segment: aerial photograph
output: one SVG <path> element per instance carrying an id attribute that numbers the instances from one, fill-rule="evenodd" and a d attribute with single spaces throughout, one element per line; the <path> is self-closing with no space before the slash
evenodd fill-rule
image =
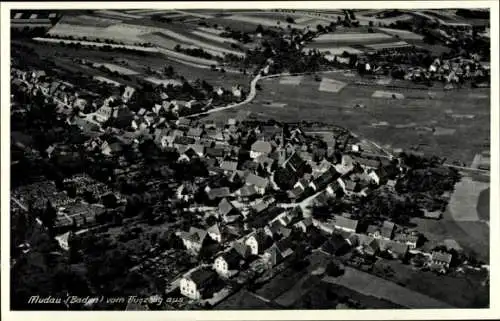
<path id="1" fill-rule="evenodd" d="M 68 9 L 64 10 L 10 10 L 10 208 L 10 263 L 10 309 L 15 311 L 236 310 L 455 309 L 490 309 L 490 8 L 403 9 L 125 9 Z"/>

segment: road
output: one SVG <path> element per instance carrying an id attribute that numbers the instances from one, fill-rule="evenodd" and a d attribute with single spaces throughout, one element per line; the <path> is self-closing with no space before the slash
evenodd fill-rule
<path id="1" fill-rule="evenodd" d="M 293 74 L 289 73 L 283 73 L 264 76 L 260 76 L 260 71 L 257 76 L 251 81 L 250 86 L 250 91 L 248 95 L 244 101 L 237 103 L 232 103 L 228 105 L 214 108 L 204 112 L 200 113 L 193 114 L 179 118 L 191 118 L 209 114 L 221 111 L 238 107 L 242 106 L 252 101 L 255 97 L 257 92 L 256 90 L 256 86 L 259 80 L 266 79 L 276 78 L 286 76 L 297 76 L 311 74 L 315 74 L 310 72 Z M 350 70 L 344 69 L 337 70 L 333 70 L 317 72 L 320 73 L 330 73 L 347 72 Z M 266 68 L 264 67 L 262 70 Z"/>

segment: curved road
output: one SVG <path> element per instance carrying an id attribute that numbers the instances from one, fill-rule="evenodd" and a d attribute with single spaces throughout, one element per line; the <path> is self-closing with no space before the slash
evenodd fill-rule
<path id="1" fill-rule="evenodd" d="M 250 102 L 255 98 L 256 94 L 256 86 L 259 80 L 264 79 L 268 79 L 281 77 L 286 76 L 297 76 L 311 74 L 315 74 L 315 72 L 310 72 L 298 73 L 292 74 L 287 72 L 283 73 L 264 76 L 261 77 L 260 70 L 258 74 L 250 83 L 250 91 L 248 95 L 243 102 L 236 103 L 232 103 L 228 105 L 214 108 L 203 112 L 181 117 L 179 118 L 190 118 L 208 114 L 241 106 L 246 104 Z M 337 70 L 320 71 L 316 73 L 331 73 L 346 72 L 351 71 L 348 69 L 335 69 Z M 264 67 L 261 71 L 265 69 Z"/>

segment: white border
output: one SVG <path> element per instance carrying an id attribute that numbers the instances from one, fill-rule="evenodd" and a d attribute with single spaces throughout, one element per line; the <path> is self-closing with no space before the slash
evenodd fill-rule
<path id="1" fill-rule="evenodd" d="M 304 320 L 313 319 L 317 320 L 346 319 L 356 320 L 367 319 L 381 320 L 388 319 L 500 319 L 500 300 L 496 289 L 500 289 L 498 271 L 500 254 L 494 246 L 499 244 L 500 221 L 498 215 L 499 204 L 496 195 L 500 195 L 499 184 L 499 96 L 496 88 L 500 88 L 498 75 L 499 67 L 498 61 L 499 49 L 499 1 L 391 1 L 386 3 L 373 1 L 320 1 L 316 2 L 276 1 L 274 2 L 107 2 L 35 2 L 1 3 L 1 104 L 1 175 L 2 179 L 1 198 L 1 245 L 1 302 L 2 320 L 53 320 L 66 319 L 76 320 L 99 319 L 106 320 L 118 318 L 124 321 L 140 319 L 145 320 L 271 320 Z M 490 264 L 491 268 L 490 285 L 491 292 L 490 301 L 490 309 L 426 310 L 308 310 L 258 311 L 181 311 L 137 312 L 15 312 L 9 311 L 9 267 L 10 263 L 9 254 L 9 196 L 10 174 L 9 170 L 10 158 L 9 152 L 10 136 L 10 112 L 9 108 L 10 86 L 9 68 L 10 60 L 10 9 L 116 9 L 120 8 L 201 9 L 227 8 L 240 9 L 287 8 L 310 9 L 361 8 L 369 9 L 376 8 L 471 8 L 490 8 L 491 18 L 491 89 L 491 155 L 490 240 Z"/>

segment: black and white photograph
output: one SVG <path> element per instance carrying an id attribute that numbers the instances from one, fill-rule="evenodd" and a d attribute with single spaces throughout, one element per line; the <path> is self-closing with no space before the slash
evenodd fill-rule
<path id="1" fill-rule="evenodd" d="M 405 8 L 398 6 L 364 8 L 332 6 L 319 9 L 311 5 L 258 8 L 247 2 L 250 8 L 197 8 L 186 5 L 112 6 L 67 7 L 55 9 L 10 8 L 8 53 L 9 83 L 2 82 L 2 97 L 10 87 L 8 106 L 2 105 L 2 125 L 9 126 L 7 135 L 2 134 L 2 155 L 9 153 L 8 164 L 2 164 L 2 190 L 8 186 L 7 214 L 2 210 L 2 227 L 10 246 L 2 243 L 2 279 L 8 279 L 8 310 L 17 311 L 241 311 L 294 310 L 332 310 L 491 309 L 490 276 L 490 184 L 493 165 L 492 123 L 492 74 L 498 66 L 490 44 L 491 6 L 460 5 L 456 6 Z"/>

